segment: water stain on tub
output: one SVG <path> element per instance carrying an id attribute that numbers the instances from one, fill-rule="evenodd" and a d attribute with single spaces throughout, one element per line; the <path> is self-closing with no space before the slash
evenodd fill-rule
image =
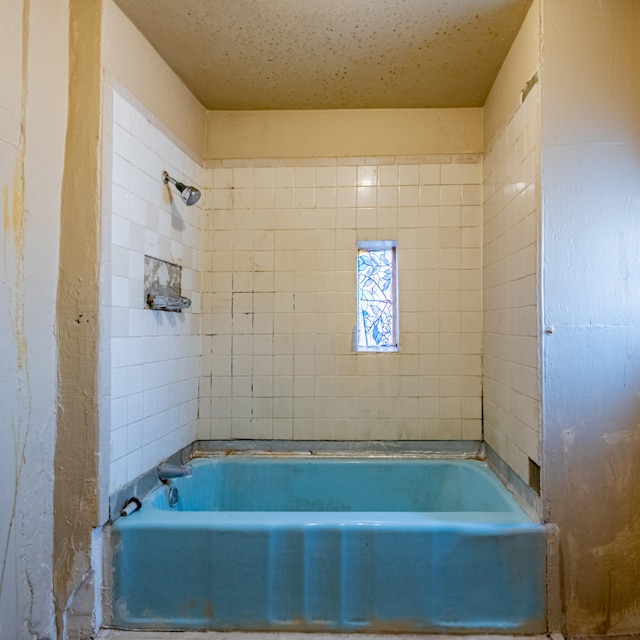
<path id="1" fill-rule="evenodd" d="M 202 618 L 208 620 L 213 620 L 215 613 L 215 609 L 212 601 L 208 600 L 203 603 L 195 599 L 188 599 L 178 609 L 177 614 L 185 618 L 195 618 L 193 619 Z M 197 611 L 201 611 L 201 615 L 198 615 Z"/>
<path id="2" fill-rule="evenodd" d="M 213 602 L 209 601 L 204 604 L 203 609 L 203 613 L 204 617 L 209 619 L 213 619 L 215 610 L 214 607 Z"/>

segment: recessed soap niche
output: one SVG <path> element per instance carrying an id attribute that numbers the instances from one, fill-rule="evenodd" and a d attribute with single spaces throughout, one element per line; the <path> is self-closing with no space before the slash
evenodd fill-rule
<path id="1" fill-rule="evenodd" d="M 166 261 L 145 255 L 144 284 L 144 307 L 155 310 L 178 312 L 189 307 L 192 301 L 188 298 L 181 295 L 181 277 L 182 267 Z"/>

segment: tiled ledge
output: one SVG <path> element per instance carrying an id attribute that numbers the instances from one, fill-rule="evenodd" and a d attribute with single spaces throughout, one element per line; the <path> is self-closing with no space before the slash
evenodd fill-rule
<path id="1" fill-rule="evenodd" d="M 221 632 L 189 632 L 125 631 L 104 629 L 98 633 L 96 640 L 356 640 L 360 639 L 371 640 L 385 640 L 396 637 L 405 640 L 459 640 L 548 640 L 548 635 L 515 636 L 511 635 L 448 635 L 398 634 L 386 634 L 382 635 L 361 633 L 353 634 L 325 633 L 307 633 Z M 553 640 L 564 640 L 559 634 L 553 634 Z"/>
<path id="2" fill-rule="evenodd" d="M 454 154 L 434 154 L 403 156 L 330 157 L 296 158 L 287 158 L 221 159 L 210 159 L 205 162 L 205 169 L 224 168 L 260 168 L 264 167 L 341 166 L 424 164 L 465 164 L 482 162 L 483 154 L 469 153 L 456 153 Z"/>
<path id="3" fill-rule="evenodd" d="M 531 517 L 540 520 L 542 517 L 542 504 L 541 497 L 514 472 L 509 466 L 488 444 L 484 443 L 486 461 L 494 472 L 517 499 L 520 504 Z"/>
<path id="4" fill-rule="evenodd" d="M 366 455 L 370 456 L 439 457 L 484 458 L 483 445 L 480 441 L 446 440 L 418 441 L 414 440 L 398 441 L 316 441 L 294 440 L 197 440 L 189 448 L 189 458 L 208 455 L 255 454 L 325 455 L 340 456 Z"/>

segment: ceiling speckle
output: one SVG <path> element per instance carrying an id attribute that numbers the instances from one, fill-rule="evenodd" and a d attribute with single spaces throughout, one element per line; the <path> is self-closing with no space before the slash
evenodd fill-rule
<path id="1" fill-rule="evenodd" d="M 482 106 L 532 0 L 114 0 L 206 108 L 219 110 L 464 107 Z"/>

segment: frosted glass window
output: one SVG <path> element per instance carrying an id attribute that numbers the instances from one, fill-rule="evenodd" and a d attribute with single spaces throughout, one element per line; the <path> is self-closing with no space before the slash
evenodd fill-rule
<path id="1" fill-rule="evenodd" d="M 357 244 L 357 314 L 356 351 L 398 351 L 398 339 L 397 252 L 397 243 L 393 241 L 364 241 Z"/>

